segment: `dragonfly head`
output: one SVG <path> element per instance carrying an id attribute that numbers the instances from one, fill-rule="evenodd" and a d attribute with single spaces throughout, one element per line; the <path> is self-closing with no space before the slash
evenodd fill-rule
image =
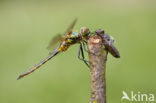
<path id="1" fill-rule="evenodd" d="M 82 37 L 87 37 L 90 33 L 90 32 L 89 28 L 85 27 L 81 27 L 80 32 Z"/>

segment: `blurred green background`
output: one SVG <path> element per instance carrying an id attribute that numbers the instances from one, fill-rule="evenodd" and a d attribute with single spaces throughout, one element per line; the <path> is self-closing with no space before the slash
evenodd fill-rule
<path id="1" fill-rule="evenodd" d="M 90 96 L 90 74 L 89 70 L 84 63 L 77 59 L 78 44 L 71 47 L 65 52 L 57 56 L 50 61 L 34 73 L 20 80 L 16 80 L 19 74 L 30 68 L 39 62 L 47 56 L 49 52 L 46 48 L 51 38 L 57 34 L 64 32 L 71 22 L 77 17 L 78 21 L 74 29 L 74 30 L 78 30 L 83 26 L 87 26 L 93 31 L 100 28 L 105 30 L 105 32 L 111 35 L 115 38 L 115 45 L 119 50 L 121 55 L 121 59 L 116 59 L 109 55 L 108 54 L 107 70 L 106 74 L 107 82 L 107 103 L 121 103 L 122 91 L 127 92 L 130 96 L 130 91 L 139 92 L 149 94 L 151 93 L 156 95 L 156 84 L 155 80 L 156 76 L 156 38 L 156 0 L 87 0 L 86 1 L 80 0 L 68 0 L 60 1 L 54 0 L 50 1 L 46 0 L 0 0 L 0 48 L 1 46 L 0 55 L 0 103 L 88 103 Z M 124 103 L 133 103 L 125 100 Z M 144 103 L 148 102 L 140 102 Z"/>

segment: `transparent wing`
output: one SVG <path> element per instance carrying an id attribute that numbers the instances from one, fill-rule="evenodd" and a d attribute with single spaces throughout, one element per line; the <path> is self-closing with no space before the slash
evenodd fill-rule
<path id="1" fill-rule="evenodd" d="M 77 17 L 67 29 L 65 33 L 64 32 L 64 36 L 68 35 L 69 33 L 70 35 L 77 21 Z"/>
<path id="2" fill-rule="evenodd" d="M 61 43 L 64 39 L 61 34 L 57 34 L 55 37 L 53 37 L 49 43 L 48 47 L 46 48 L 49 50 L 51 50 L 56 44 Z"/>
<path id="3" fill-rule="evenodd" d="M 58 44 L 59 44 L 64 40 L 63 35 L 59 34 L 56 35 L 56 36 L 52 38 L 47 48 L 49 50 L 53 49 L 57 43 Z M 73 29 L 77 21 L 77 17 L 67 29 L 65 33 L 64 32 L 64 36 L 70 35 L 72 33 L 72 29 Z"/>

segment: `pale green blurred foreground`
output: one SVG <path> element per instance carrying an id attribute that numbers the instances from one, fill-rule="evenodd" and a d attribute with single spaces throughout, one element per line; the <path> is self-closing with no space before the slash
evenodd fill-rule
<path id="1" fill-rule="evenodd" d="M 77 17 L 78 19 L 75 29 L 79 31 L 80 27 L 85 26 L 89 27 L 93 31 L 100 28 L 105 30 L 105 32 L 111 35 L 115 38 L 115 45 L 120 52 L 121 58 L 117 60 L 110 55 L 108 55 L 107 68 L 107 99 L 108 103 L 121 103 L 122 91 L 126 91 L 128 94 L 132 90 L 137 93 L 139 91 L 142 93 L 151 93 L 156 95 L 156 85 L 155 81 L 156 75 L 156 38 L 156 2 L 151 0 L 134 0 L 128 1 L 120 0 L 116 1 L 110 0 L 105 1 L 100 0 L 96 1 L 62 1 L 64 2 L 50 1 L 12 1 L 2 0 L 0 3 L 0 76 L 0 103 L 88 103 L 90 96 L 90 77 L 89 70 L 84 63 L 77 59 L 77 54 L 78 44 L 71 47 L 65 52 L 55 57 L 37 71 L 18 81 L 16 79 L 19 74 L 30 68 L 39 62 L 47 56 L 49 52 L 46 48 L 51 38 L 58 33 L 63 33 L 73 20 Z M 130 103 L 132 102 L 125 101 L 122 103 Z M 144 103 L 148 102 L 140 102 Z"/>

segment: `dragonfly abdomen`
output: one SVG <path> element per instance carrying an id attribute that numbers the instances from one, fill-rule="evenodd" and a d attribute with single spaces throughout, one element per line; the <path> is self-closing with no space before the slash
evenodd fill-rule
<path id="1" fill-rule="evenodd" d="M 49 56 L 38 64 L 36 65 L 32 68 L 25 72 L 20 75 L 17 79 L 20 79 L 25 76 L 35 71 L 36 70 L 48 61 L 60 52 L 56 50 L 53 54 Z"/>

